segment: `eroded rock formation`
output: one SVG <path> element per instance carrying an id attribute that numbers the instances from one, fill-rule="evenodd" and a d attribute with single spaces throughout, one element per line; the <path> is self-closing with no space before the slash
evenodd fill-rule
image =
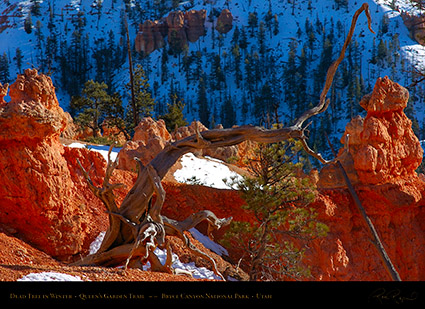
<path id="1" fill-rule="evenodd" d="M 4 98 L 7 94 L 9 86 L 9 84 L 7 84 L 7 83 L 3 85 L 0 82 L 0 105 L 5 104 Z"/>
<path id="2" fill-rule="evenodd" d="M 135 48 L 137 52 L 143 52 L 144 54 L 148 54 L 164 46 L 166 41 L 167 41 L 171 48 L 177 51 L 181 51 L 189 42 L 196 42 L 200 37 L 205 35 L 205 30 L 206 10 L 202 9 L 203 10 L 191 10 L 186 12 L 178 11 L 171 12 L 165 17 L 158 21 L 158 20 L 152 21 L 148 20 L 139 26 L 139 31 L 135 40 Z"/>
<path id="3" fill-rule="evenodd" d="M 372 93 L 364 97 L 359 104 L 368 111 L 365 119 L 357 117 L 348 124 L 341 140 L 343 146 L 339 152 L 338 158 L 346 170 L 367 213 L 371 219 L 392 262 L 399 273 L 402 280 L 425 280 L 425 266 L 417 261 L 425 259 L 425 223 L 425 183 L 415 170 L 422 161 L 423 151 L 411 127 L 411 122 L 403 112 L 408 100 L 408 93 L 406 89 L 386 77 L 378 79 Z M 377 250 L 370 240 L 371 236 L 348 191 L 341 174 L 334 164 L 330 164 L 321 169 L 319 183 L 320 195 L 313 206 L 320 212 L 320 219 L 331 228 L 327 238 L 313 243 L 307 255 L 312 266 L 312 272 L 316 279 L 327 280 L 391 280 L 382 263 Z"/>
<path id="4" fill-rule="evenodd" d="M 197 11 L 196 10 L 192 10 L 185 12 L 185 19 L 187 27 L 186 30 L 187 38 L 189 42 L 196 42 L 200 37 L 205 35 L 205 28 L 204 26 L 206 18 L 206 11 L 207 10 L 204 9 Z"/>
<path id="5" fill-rule="evenodd" d="M 135 47 L 137 52 L 144 52 L 145 54 L 149 54 L 155 50 L 163 47 L 165 43 L 164 38 L 162 33 L 164 30 L 165 26 L 157 21 L 146 20 L 143 24 L 139 24 L 139 31 L 136 37 L 135 42 Z"/>
<path id="6" fill-rule="evenodd" d="M 228 32 L 232 29 L 233 25 L 233 16 L 229 10 L 227 9 L 223 9 L 219 16 L 218 16 L 216 24 L 216 30 L 221 33 L 224 34 Z"/>
<path id="7" fill-rule="evenodd" d="M 10 102 L 0 105 L 0 184 L 0 224 L 17 233 L 24 239 L 54 257 L 66 258 L 82 251 L 95 236 L 97 227 L 92 222 L 96 222 L 101 227 L 102 215 L 94 209 L 97 202 L 92 203 L 94 199 L 84 195 L 85 184 L 73 182 L 77 173 L 75 159 L 77 157 L 94 162 L 96 170 L 101 173 L 105 164 L 103 158 L 84 149 L 68 149 L 59 142 L 59 136 L 66 128 L 67 116 L 59 106 L 51 79 L 35 70 L 27 69 L 24 74 L 18 76 L 17 81 L 10 86 Z"/>
<path id="8" fill-rule="evenodd" d="M 406 12 L 402 12 L 401 15 L 404 23 L 409 30 L 412 38 L 422 45 L 425 45 L 425 17 L 423 16 L 418 16 L 410 15 L 410 14 Z"/>
<path id="9" fill-rule="evenodd" d="M 144 165 L 150 162 L 166 145 L 171 140 L 171 136 L 166 127 L 165 122 L 162 120 L 155 121 L 150 116 L 142 119 L 135 129 L 135 132 L 132 140 L 127 142 L 118 155 L 119 163 L 118 168 L 131 171 L 136 171 L 136 162 L 133 157 L 138 157 Z"/>
<path id="10" fill-rule="evenodd" d="M 142 119 L 136 128 L 135 133 L 132 140 L 125 143 L 123 148 L 119 154 L 119 163 L 118 168 L 123 170 L 136 171 L 136 163 L 133 157 L 138 157 L 144 165 L 148 164 L 166 145 L 174 141 L 180 140 L 195 134 L 198 129 L 200 133 L 209 129 L 198 121 L 193 121 L 190 125 L 178 128 L 174 131 L 169 133 L 166 128 L 165 122 L 162 120 L 155 121 L 150 116 Z M 239 145 L 227 147 L 220 147 L 208 149 L 203 149 L 194 151 L 194 155 L 204 156 L 208 156 L 225 161 L 231 159 L 234 164 L 240 167 L 244 167 L 244 159 L 249 151 L 253 148 L 253 142 L 244 142 Z"/>
<path id="11" fill-rule="evenodd" d="M 68 259 L 87 250 L 88 245 L 99 233 L 107 228 L 107 219 L 103 206 L 88 188 L 77 162 L 76 157 L 89 172 L 94 185 L 99 185 L 104 175 L 105 161 L 100 154 L 85 149 L 64 147 L 58 139 L 69 121 L 58 104 L 50 78 L 28 69 L 10 88 L 10 102 L 1 102 L 0 107 L 0 213 L 0 226 L 11 234 L 15 234 L 53 257 Z M 348 172 L 362 203 L 378 232 L 388 254 L 403 280 L 425 280 L 425 265 L 419 261 L 425 260 L 425 181 L 415 171 L 422 159 L 423 152 L 412 130 L 410 121 L 403 112 L 408 100 L 408 91 L 387 78 L 379 78 L 371 94 L 364 97 L 360 103 L 367 112 L 365 119 L 357 117 L 348 124 L 341 140 L 343 145 L 339 152 L 338 158 Z M 327 237 L 310 241 L 305 260 L 310 266 L 313 280 L 390 280 L 375 247 L 370 240 L 370 235 L 337 169 L 332 163 L 322 168 L 318 178 L 319 195 L 312 205 L 317 210 L 320 220 L 329 226 L 330 230 Z M 163 182 L 167 192 L 163 213 L 179 220 L 201 209 L 209 209 L 221 216 L 232 216 L 238 221 L 251 221 L 249 214 L 243 212 L 240 206 L 244 203 L 237 192 Z M 182 138 L 199 130 L 207 130 L 199 123 L 180 129 L 172 134 L 168 133 L 163 122 L 147 118 L 142 121 L 136 130 L 135 139 L 131 143 L 154 150 L 154 143 L 162 149 L 169 141 Z M 116 170 L 113 177 L 115 182 L 127 184 L 127 189 L 116 189 L 117 201 L 122 200 L 136 178 L 136 174 L 128 171 Z M 248 146 L 238 148 L 238 156 L 249 150 Z M 1 95 L 7 94 L 7 85 L 2 90 Z M 215 235 L 217 240 L 222 236 L 222 232 Z"/>
<path id="12" fill-rule="evenodd" d="M 387 183 L 392 183 L 405 180 L 411 180 L 417 177 L 416 170 L 422 161 L 423 153 L 420 143 L 411 128 L 412 124 L 403 111 L 407 105 L 409 94 L 405 88 L 385 77 L 378 79 L 372 93 L 363 97 L 360 104 L 368 113 L 364 120 L 359 116 L 353 119 L 347 126 L 341 142 L 345 146 L 340 151 L 338 159 L 347 171 L 353 184 L 368 184 L 373 185 Z M 319 186 L 323 188 L 332 188 L 345 186 L 345 182 L 336 170 L 335 164 L 329 164 L 321 170 Z"/>

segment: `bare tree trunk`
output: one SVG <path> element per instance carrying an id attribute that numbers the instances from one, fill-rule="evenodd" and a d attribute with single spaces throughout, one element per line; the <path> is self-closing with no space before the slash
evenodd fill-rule
<path id="1" fill-rule="evenodd" d="M 131 46 L 129 32 L 127 18 L 126 12 L 124 18 L 125 18 L 124 22 L 125 26 L 127 43 L 127 48 L 129 64 L 130 87 L 131 97 L 131 103 L 133 115 L 133 122 L 135 128 L 138 124 L 139 120 L 137 108 L 135 98 L 134 83 L 133 64 L 132 59 Z"/>
<path id="2" fill-rule="evenodd" d="M 379 254 L 384 266 L 388 273 L 391 277 L 393 281 L 401 281 L 399 274 L 387 253 L 375 227 L 365 210 L 347 174 L 345 169 L 340 161 L 338 160 L 336 152 L 330 140 L 326 134 L 327 140 L 332 152 L 336 159 L 336 163 L 340 170 L 347 185 L 348 190 L 352 197 L 363 219 L 366 223 L 368 227 L 369 231 L 372 235 L 373 239 L 373 243 L 378 251 Z M 348 145 L 348 139 L 345 144 Z"/>
<path id="3" fill-rule="evenodd" d="M 80 165 L 91 190 L 104 203 L 109 214 L 110 226 L 98 252 L 88 256 L 73 264 L 84 265 L 92 264 L 108 266 L 127 265 L 138 265 L 140 260 L 149 260 L 155 269 L 162 271 L 171 271 L 171 258 L 167 260 L 166 265 L 161 265 L 153 253 L 154 247 L 169 248 L 165 236 L 176 236 L 182 239 L 192 252 L 209 260 L 212 264 L 216 273 L 220 276 L 213 259 L 193 246 L 184 232 L 205 219 L 208 223 L 210 232 L 229 224 L 232 218 L 219 219 L 210 211 L 201 211 L 180 222 L 173 220 L 161 215 L 162 206 L 165 199 L 165 192 L 161 184 L 161 180 L 182 155 L 195 150 L 236 145 L 248 140 L 263 143 L 274 143 L 290 139 L 296 139 L 301 141 L 305 150 L 324 164 L 328 162 L 320 154 L 316 153 L 308 147 L 305 131 L 308 125 L 303 127 L 304 122 L 310 118 L 325 111 L 330 103 L 326 97 L 331 85 L 337 68 L 344 57 L 345 51 L 352 37 L 358 17 L 364 10 L 368 19 L 369 29 L 373 32 L 370 27 L 371 21 L 368 6 L 365 2 L 354 14 L 350 31 L 343 46 L 340 56 L 329 68 L 319 104 L 306 112 L 296 120 L 293 126 L 271 130 L 253 126 L 244 126 L 228 129 L 218 129 L 201 132 L 197 129 L 194 135 L 167 145 L 146 167 L 137 159 L 138 165 L 138 176 L 134 185 L 128 193 L 119 208 L 116 204 L 113 190 L 122 185 L 109 183 L 110 178 L 117 163 L 108 161 L 105 177 L 101 188 L 94 186 L 87 171 Z M 157 197 L 154 205 L 152 205 L 152 197 L 155 193 Z"/>
<path id="4" fill-rule="evenodd" d="M 269 225 L 270 221 L 268 219 L 267 221 L 262 224 L 264 224 L 262 232 L 258 242 L 260 246 L 251 260 L 251 265 L 249 274 L 251 282 L 252 281 L 256 281 L 260 279 L 261 279 L 261 272 L 259 268 L 261 267 L 266 250 L 266 243 L 267 245 L 266 236 L 268 235 L 269 231 Z"/>

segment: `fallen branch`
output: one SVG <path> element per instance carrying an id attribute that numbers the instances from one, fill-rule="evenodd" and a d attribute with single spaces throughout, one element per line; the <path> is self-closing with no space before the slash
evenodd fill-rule
<path id="1" fill-rule="evenodd" d="M 371 220 L 367 214 L 344 168 L 340 161 L 338 160 L 337 155 L 327 135 L 326 136 L 327 140 L 330 147 L 336 159 L 336 164 L 340 170 L 347 185 L 347 187 L 362 217 L 366 223 L 368 227 L 369 231 L 372 235 L 373 239 L 372 243 L 374 244 L 377 249 L 381 259 L 388 273 L 394 281 L 402 281 L 395 267 L 391 261 L 375 228 Z M 347 147 L 348 147 L 348 140 L 346 142 Z M 348 152 L 348 148 L 346 150 Z"/>

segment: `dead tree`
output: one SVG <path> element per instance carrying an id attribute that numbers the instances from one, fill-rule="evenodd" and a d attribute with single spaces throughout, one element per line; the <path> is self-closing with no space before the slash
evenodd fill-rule
<path id="1" fill-rule="evenodd" d="M 374 33 L 371 28 L 371 21 L 368 4 L 364 3 L 355 13 L 353 17 L 350 30 L 347 36 L 338 59 L 332 63 L 328 70 L 324 87 L 322 91 L 318 105 L 305 112 L 297 119 L 292 126 L 273 130 L 252 126 L 244 126 L 228 129 L 218 129 L 201 132 L 196 129 L 196 134 L 168 145 L 145 167 L 139 159 L 135 158 L 138 163 L 138 176 L 133 186 L 127 194 L 119 208 L 116 203 L 113 191 L 122 184 L 110 184 L 109 180 L 118 163 L 108 160 L 106 172 L 102 187 L 96 187 L 91 180 L 89 174 L 80 163 L 81 168 L 91 190 L 105 204 L 109 218 L 110 225 L 98 252 L 88 256 L 73 264 L 76 265 L 89 265 L 112 266 L 124 265 L 134 267 L 140 266 L 142 261 L 148 260 L 151 264 L 153 270 L 171 272 L 171 253 L 166 236 L 176 236 L 183 240 L 192 252 L 209 260 L 213 265 L 215 273 L 222 277 L 218 271 L 214 260 L 191 244 L 189 238 L 183 233 L 204 220 L 208 221 L 209 231 L 220 228 L 230 223 L 232 217 L 219 219 L 211 211 L 205 210 L 192 215 L 183 221 L 177 221 L 160 214 L 165 198 L 165 191 L 161 184 L 161 180 L 180 157 L 189 152 L 201 149 L 231 146 L 236 145 L 248 140 L 263 143 L 274 143 L 290 139 L 300 140 L 306 152 L 324 164 L 329 163 L 320 154 L 315 152 L 307 144 L 306 128 L 310 125 L 303 124 L 312 117 L 325 111 L 330 103 L 326 96 L 331 86 L 336 71 L 345 54 L 354 32 L 358 16 L 364 11 L 367 17 L 369 29 Z M 168 259 L 163 266 L 152 251 L 157 247 L 167 248 Z M 152 197 L 156 193 L 156 200 L 152 205 Z"/>

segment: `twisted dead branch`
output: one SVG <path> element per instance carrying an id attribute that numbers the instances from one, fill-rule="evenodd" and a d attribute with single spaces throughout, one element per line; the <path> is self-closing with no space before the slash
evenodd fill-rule
<path id="1" fill-rule="evenodd" d="M 309 118 L 324 112 L 330 103 L 326 98 L 337 69 L 343 58 L 353 35 L 358 17 L 362 12 L 366 14 L 370 31 L 374 33 L 370 27 L 371 21 L 368 4 L 364 3 L 354 14 L 350 29 L 338 59 L 332 63 L 328 70 L 324 87 L 321 93 L 318 105 L 305 112 L 296 120 L 292 126 L 271 130 L 253 126 L 242 126 L 229 129 L 218 129 L 201 132 L 197 129 L 195 134 L 186 138 L 167 145 L 146 167 L 136 158 L 138 169 L 138 176 L 133 186 L 127 194 L 119 208 L 116 204 L 113 190 L 123 185 L 110 183 L 110 178 L 118 163 L 110 161 L 110 151 L 104 180 L 101 188 L 95 187 L 86 169 L 79 163 L 84 176 L 91 190 L 105 205 L 109 218 L 110 225 L 98 252 L 88 256 L 73 264 L 76 265 L 91 265 L 114 266 L 123 265 L 131 267 L 140 267 L 142 262 L 149 261 L 153 270 L 171 272 L 171 250 L 165 236 L 175 236 L 180 238 L 193 253 L 210 261 L 216 274 L 224 279 L 218 270 L 215 262 L 211 257 L 194 246 L 184 232 L 195 226 L 202 221 L 207 221 L 209 234 L 213 231 L 229 224 L 232 218 L 218 219 L 212 211 L 204 210 L 192 215 L 185 220 L 181 222 L 168 218 L 160 213 L 166 194 L 161 184 L 161 180 L 182 155 L 199 149 L 223 147 L 236 145 L 248 140 L 263 143 L 274 143 L 291 139 L 300 140 L 306 152 L 324 164 L 329 163 L 320 154 L 313 151 L 308 145 L 305 131 L 308 126 L 302 126 Z M 161 265 L 153 250 L 157 247 L 166 248 L 168 257 L 165 265 Z M 155 193 L 157 198 L 152 206 L 152 198 Z"/>

